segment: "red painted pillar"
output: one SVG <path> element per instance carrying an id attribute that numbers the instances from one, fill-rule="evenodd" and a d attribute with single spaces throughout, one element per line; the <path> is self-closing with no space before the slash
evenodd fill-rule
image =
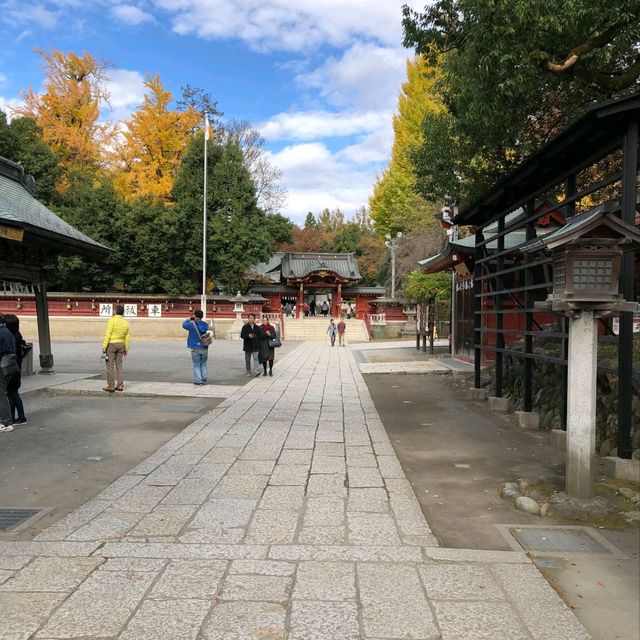
<path id="1" fill-rule="evenodd" d="M 300 283 L 299 287 L 298 302 L 298 316 L 296 317 L 300 318 L 304 317 L 303 309 L 304 301 L 304 294 L 303 283 Z"/>
<path id="2" fill-rule="evenodd" d="M 342 287 L 341 283 L 338 283 L 336 295 L 332 305 L 332 315 L 337 318 L 341 317 L 342 292 Z"/>

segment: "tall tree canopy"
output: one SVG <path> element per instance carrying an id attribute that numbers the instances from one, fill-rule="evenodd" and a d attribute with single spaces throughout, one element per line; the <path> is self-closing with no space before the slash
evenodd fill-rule
<path id="1" fill-rule="evenodd" d="M 434 89 L 436 70 L 428 65 L 423 57 L 418 56 L 413 60 L 407 61 L 407 80 L 402 86 L 398 101 L 398 112 L 393 119 L 394 140 L 389 163 L 381 176 L 377 180 L 369 203 L 372 217 L 376 230 L 382 235 L 389 233 L 395 234 L 399 231 L 408 231 L 416 227 L 433 224 L 434 209 L 419 193 L 416 186 L 416 172 L 411 160 L 412 153 L 421 146 L 424 140 L 423 121 L 428 114 L 440 114 L 444 110 Z"/>
<path id="2" fill-rule="evenodd" d="M 15 114 L 32 118 L 42 130 L 43 138 L 58 157 L 65 173 L 77 170 L 86 171 L 95 169 L 104 159 L 104 150 L 112 141 L 113 127 L 99 121 L 101 107 L 108 103 L 109 95 L 106 85 L 109 63 L 95 59 L 90 53 L 80 55 L 70 52 L 36 50 L 44 60 L 45 77 L 44 90 L 41 94 L 30 88 L 22 94 L 24 105 L 14 110 Z"/>
<path id="3" fill-rule="evenodd" d="M 200 116 L 190 104 L 183 110 L 171 109 L 172 93 L 165 89 L 159 76 L 147 76 L 145 83 L 146 91 L 142 105 L 133 114 L 130 120 L 125 121 L 121 139 L 116 146 L 116 156 L 118 165 L 116 170 L 115 185 L 119 194 L 127 199 L 132 199 L 142 196 L 148 196 L 159 201 L 168 202 L 171 198 L 171 192 L 176 172 L 190 136 L 201 121 Z"/>
<path id="4" fill-rule="evenodd" d="M 561 2 L 542 0 L 438 0 L 420 12 L 403 7 L 404 43 L 426 57 L 428 64 L 439 63 L 442 71 L 437 87 L 448 109 L 448 114 L 426 117 L 424 129 L 425 141 L 416 159 L 420 189 L 426 197 L 443 195 L 443 184 L 451 195 L 451 182 L 457 182 L 458 195 L 463 198 L 474 196 L 582 112 L 594 101 L 638 90 L 640 73 L 640 1 L 628 0 L 604 3 L 600 0 L 568 0 Z"/>

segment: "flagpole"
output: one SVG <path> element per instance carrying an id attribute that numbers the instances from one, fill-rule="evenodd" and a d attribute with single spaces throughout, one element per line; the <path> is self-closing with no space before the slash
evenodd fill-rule
<path id="1" fill-rule="evenodd" d="M 206 255 L 207 245 L 207 144 L 209 136 L 209 130 L 208 115 L 205 111 L 204 118 L 204 174 L 203 213 L 203 239 L 202 262 L 202 285 L 201 306 L 205 319 L 207 316 L 207 294 L 206 290 L 207 278 L 207 259 Z"/>

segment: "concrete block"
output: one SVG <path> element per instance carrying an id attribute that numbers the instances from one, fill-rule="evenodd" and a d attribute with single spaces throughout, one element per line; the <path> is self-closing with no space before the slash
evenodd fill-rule
<path id="1" fill-rule="evenodd" d="M 551 431 L 552 441 L 555 447 L 560 451 L 565 452 L 566 450 L 566 431 L 559 429 L 552 429 Z"/>
<path id="2" fill-rule="evenodd" d="M 488 397 L 489 407 L 493 412 L 504 414 L 508 413 L 510 409 L 510 406 L 508 398 L 502 397 Z"/>
<path id="3" fill-rule="evenodd" d="M 472 400 L 485 401 L 487 398 L 487 390 L 484 388 L 470 388 L 470 399 Z"/>
<path id="4" fill-rule="evenodd" d="M 604 458 L 605 468 L 605 474 L 610 477 L 633 482 L 640 483 L 640 460 L 625 459 L 616 457 L 609 456 Z"/>
<path id="5" fill-rule="evenodd" d="M 539 428 L 539 414 L 535 412 L 516 411 L 515 413 L 518 419 L 519 426 L 523 429 L 534 430 Z"/>

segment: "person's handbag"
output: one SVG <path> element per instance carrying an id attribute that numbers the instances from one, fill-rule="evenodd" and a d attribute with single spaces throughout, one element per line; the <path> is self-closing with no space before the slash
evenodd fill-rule
<path id="1" fill-rule="evenodd" d="M 20 370 L 17 361 L 16 355 L 13 353 L 3 355 L 0 359 L 0 375 L 6 378 L 10 378 L 19 373 Z"/>
<path id="2" fill-rule="evenodd" d="M 200 333 L 199 329 L 196 322 L 192 321 L 193 325 L 201 343 L 204 347 L 208 347 L 212 342 L 212 335 L 208 332 L 203 333 L 205 334 Z"/>
<path id="3" fill-rule="evenodd" d="M 282 345 L 280 338 L 277 336 L 269 339 L 269 346 L 270 348 L 274 348 L 281 347 Z"/>

